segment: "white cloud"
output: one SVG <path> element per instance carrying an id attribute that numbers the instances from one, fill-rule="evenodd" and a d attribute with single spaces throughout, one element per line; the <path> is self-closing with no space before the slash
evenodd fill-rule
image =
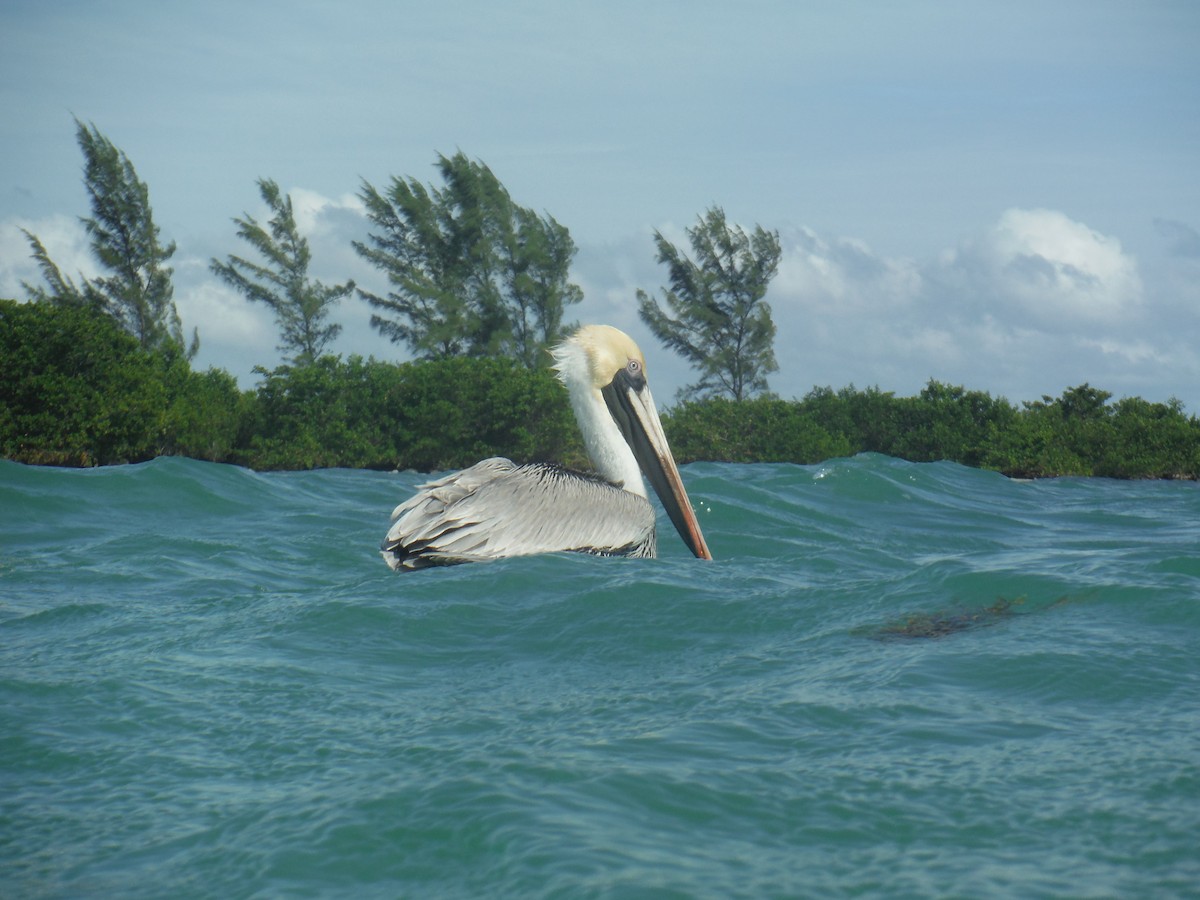
<path id="1" fill-rule="evenodd" d="M 1108 327 L 1136 313 L 1143 302 L 1143 287 L 1135 258 L 1124 252 L 1118 239 L 1102 234 L 1054 209 L 1010 209 L 983 235 L 947 255 L 940 276 L 952 287 L 963 292 L 963 302 L 980 305 L 1006 320 L 1031 322 L 1040 326 L 1074 329 Z"/>
<path id="2" fill-rule="evenodd" d="M 882 300 L 894 313 L 898 306 L 907 305 L 919 295 L 922 279 L 916 265 L 910 260 L 885 258 L 875 254 L 865 242 L 851 238 L 823 238 L 809 228 L 798 228 L 781 235 L 782 252 L 778 273 L 772 284 L 772 293 L 805 308 L 811 314 L 839 316 L 856 316 L 872 311 Z"/>
<path id="3" fill-rule="evenodd" d="M 330 214 L 340 211 L 348 211 L 360 217 L 365 216 L 365 207 L 359 197 L 348 193 L 336 198 L 329 198 L 315 191 L 303 188 L 294 188 L 287 192 L 292 201 L 294 218 L 300 234 L 311 240 L 314 236 L 323 235 L 333 229 L 330 219 Z"/>
<path id="4" fill-rule="evenodd" d="M 783 254 L 778 275 L 767 293 L 778 329 L 776 353 L 781 369 L 770 381 L 781 396 L 800 396 L 814 384 L 878 386 L 904 394 L 915 393 L 929 377 L 1021 400 L 1057 392 L 1087 380 L 1118 392 L 1135 393 L 1148 384 L 1167 381 L 1197 366 L 1197 353 L 1183 351 L 1171 328 L 1163 328 L 1163 298 L 1146 293 L 1136 259 L 1122 250 L 1120 242 L 1054 210 L 1008 210 L 978 236 L 925 261 L 883 256 L 859 239 L 821 235 L 806 227 L 782 233 Z M 1195 329 L 1176 316 L 1175 329 Z"/>
<path id="5" fill-rule="evenodd" d="M 200 350 L 192 365 L 199 369 L 213 367 L 226 369 L 238 379 L 242 387 L 248 387 L 254 380 L 252 370 L 257 364 L 270 368 L 281 362 L 275 348 L 278 335 L 272 311 L 264 305 L 251 302 L 208 272 L 208 260 L 197 257 L 176 258 L 174 262 L 174 301 L 182 322 L 185 335 L 189 340 L 194 328 L 199 330 Z"/>
<path id="6" fill-rule="evenodd" d="M 252 303 L 237 292 L 214 278 L 206 279 L 201 278 L 176 285 L 175 302 L 181 318 L 189 329 L 194 326 L 199 328 L 203 340 L 226 345 L 233 351 L 252 353 L 260 351 L 275 340 L 273 314 L 271 310 L 262 304 Z"/>
<path id="7" fill-rule="evenodd" d="M 1080 344 L 1085 347 L 1094 349 L 1107 356 L 1116 358 L 1117 363 L 1139 365 L 1161 359 L 1164 355 L 1162 349 L 1156 347 L 1144 338 L 1121 339 L 1117 336 L 1098 339 L 1080 339 Z"/>

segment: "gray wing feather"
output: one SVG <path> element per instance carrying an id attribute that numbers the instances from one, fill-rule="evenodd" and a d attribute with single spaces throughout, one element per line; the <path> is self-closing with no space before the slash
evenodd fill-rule
<path id="1" fill-rule="evenodd" d="M 579 551 L 607 555 L 653 556 L 655 552 L 654 510 L 646 499 L 607 482 L 550 465 L 536 464 L 517 466 L 505 458 L 491 458 L 447 477 L 421 485 L 417 494 L 394 509 L 392 525 L 380 549 L 393 570 L 558 551 Z"/>

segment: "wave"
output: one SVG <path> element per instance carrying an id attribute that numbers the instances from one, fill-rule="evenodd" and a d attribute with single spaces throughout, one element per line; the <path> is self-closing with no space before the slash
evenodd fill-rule
<path id="1" fill-rule="evenodd" d="M 97 470 L 38 469 L 0 462 L 0 694 L 7 719 L 0 755 L 15 787 L 0 803 L 7 830 L 0 857 L 15 894 L 191 894 L 200 883 L 215 893 L 504 894 L 646 891 L 726 895 L 875 893 L 1168 894 L 1192 882 L 1199 788 L 1193 775 L 1200 598 L 1196 551 L 1200 496 L 1196 484 L 1070 480 L 1024 483 L 951 464 L 914 464 L 868 455 L 811 466 L 694 464 L 683 473 L 716 560 L 695 561 L 662 517 L 657 561 L 560 554 L 404 573 L 391 573 L 375 551 L 392 508 L 427 475 L 336 470 L 269 474 L 176 458 Z"/>

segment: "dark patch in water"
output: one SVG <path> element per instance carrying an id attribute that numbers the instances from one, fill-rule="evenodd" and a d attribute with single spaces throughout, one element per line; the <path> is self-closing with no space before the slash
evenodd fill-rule
<path id="1" fill-rule="evenodd" d="M 860 628 L 859 633 L 880 641 L 939 638 L 965 631 L 992 626 L 1012 618 L 1020 613 L 1018 609 L 1026 603 L 1027 597 L 1022 596 L 1012 599 L 999 597 L 989 606 L 971 609 L 963 607 L 911 614 L 878 627 Z M 1066 602 L 1068 598 L 1064 596 L 1044 607 L 1034 607 L 1026 612 L 1038 609 L 1048 609 Z"/>

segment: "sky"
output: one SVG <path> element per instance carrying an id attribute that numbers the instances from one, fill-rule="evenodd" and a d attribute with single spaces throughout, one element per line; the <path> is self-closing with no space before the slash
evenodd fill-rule
<path id="1" fill-rule="evenodd" d="M 489 165 L 517 203 L 551 215 L 569 229 L 578 249 L 570 275 L 586 296 L 567 319 L 617 325 L 639 341 L 660 407 L 696 374 L 655 339 L 637 317 L 636 291 L 659 292 L 668 279 L 655 258 L 654 232 L 688 249 L 687 231 L 710 206 L 721 206 L 732 223 L 779 232 L 783 253 L 767 295 L 777 327 L 774 393 L 800 398 L 815 386 L 873 386 L 910 397 L 932 379 L 1024 402 L 1082 384 L 1162 403 L 1173 397 L 1200 414 L 1200 5 L 1193 0 L 938 2 L 633 0 L 415 3 L 407 0 L 136 2 L 129 0 L 5 0 L 0 5 L 0 297 L 26 298 L 23 282 L 39 282 L 22 228 L 37 234 L 65 274 L 96 275 L 80 218 L 90 214 L 73 117 L 94 125 L 130 158 L 144 183 L 164 242 L 174 241 L 175 300 L 186 331 L 200 329 L 198 366 L 227 368 L 246 389 L 257 383 L 254 367 L 281 364 L 273 313 L 220 283 L 207 267 L 211 258 L 252 252 L 236 235 L 235 216 L 269 217 L 255 182 L 271 177 L 291 196 L 319 279 L 386 293 L 386 281 L 350 247 L 370 231 L 357 195 L 365 182 L 383 188 L 395 176 L 436 184 L 435 158 L 460 151 Z M 344 329 L 332 350 L 401 361 L 411 354 L 371 330 L 369 306 L 353 296 L 333 312 Z"/>

